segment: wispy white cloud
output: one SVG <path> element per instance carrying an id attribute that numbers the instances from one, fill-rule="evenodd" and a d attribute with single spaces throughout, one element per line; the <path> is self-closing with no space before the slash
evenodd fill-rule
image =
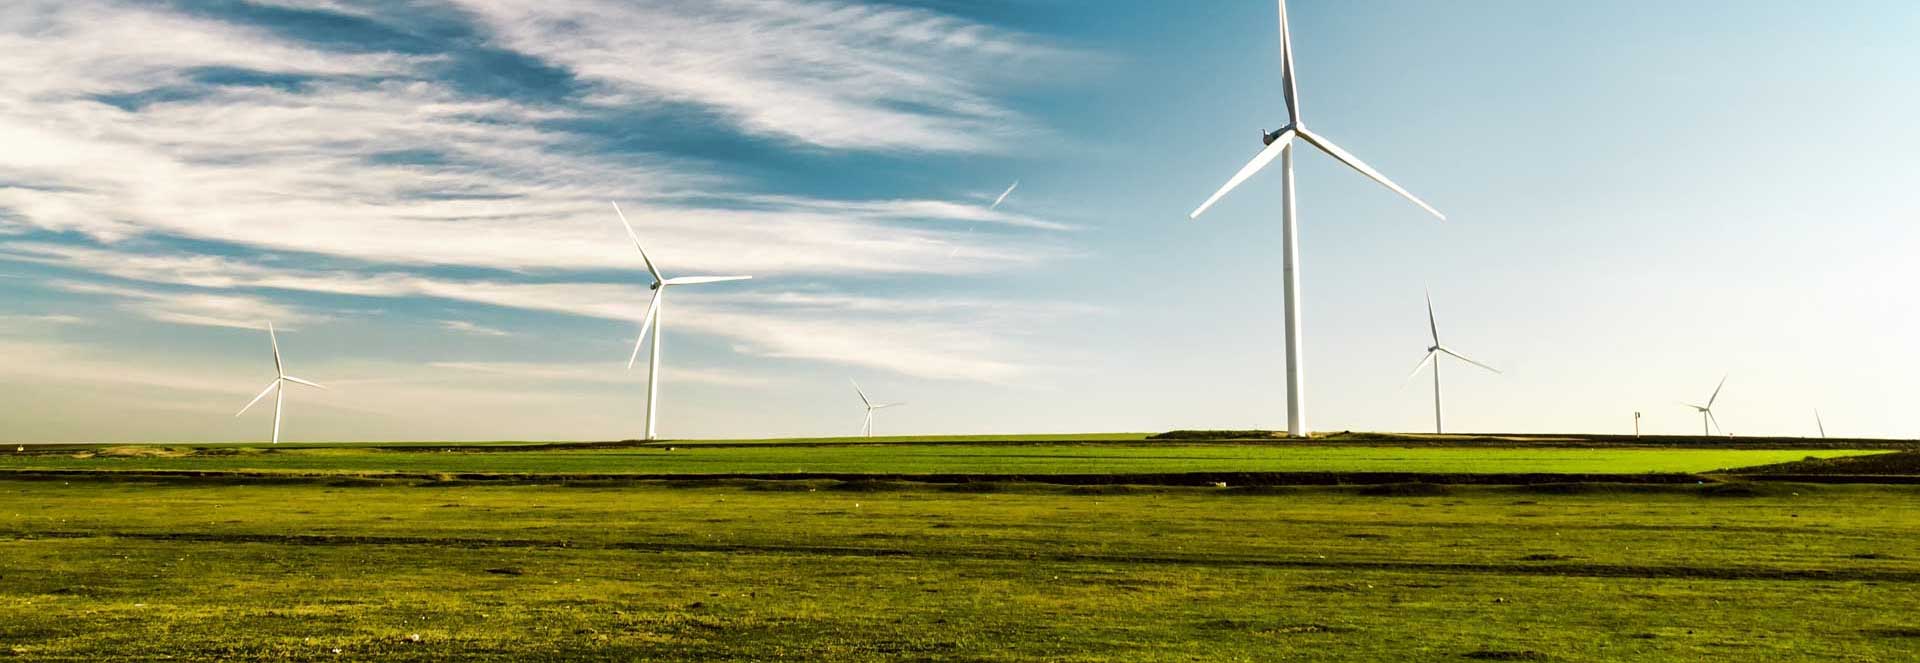
<path id="1" fill-rule="evenodd" d="M 895 274 L 977 274 L 1036 266 L 1074 257 L 1071 224 L 969 202 L 880 196 L 853 200 L 761 192 L 704 160 L 607 148 L 607 137 L 574 127 L 615 114 L 710 113 L 720 127 L 815 150 L 983 152 L 1045 131 L 997 102 L 992 88 L 1014 72 L 1073 57 L 1025 35 L 924 10 L 789 0 L 641 3 L 558 0 L 541 4 L 455 1 L 492 44 L 540 59 L 584 81 L 584 96 L 544 100 L 485 96 L 440 75 L 449 55 L 344 51 L 307 44 L 285 33 L 160 4 L 106 0 L 29 0 L 0 14 L 0 234 L 37 235 L 0 246 L 0 256 L 169 287 L 106 286 L 68 276 L 46 285 L 75 294 L 107 297 L 134 314 L 170 323 L 256 328 L 267 318 L 290 324 L 321 315 L 277 300 L 274 290 L 391 298 L 428 298 L 631 322 L 642 315 L 646 291 L 599 273 L 640 267 L 606 201 L 620 199 L 654 256 L 671 274 L 714 272 L 823 278 Z M 802 287 L 754 283 L 677 296 L 669 332 L 714 336 L 751 355 L 834 362 L 942 379 L 1005 382 L 1035 369 L 1011 336 L 988 329 L 995 321 L 1045 316 L 1045 304 L 837 292 L 810 278 Z M 337 11 L 389 22 L 394 4 L 276 0 L 272 4 Z M 209 68 L 295 79 L 297 84 L 251 84 L 200 78 Z M 187 253 L 174 238 L 219 242 L 221 255 Z M 482 268 L 473 280 L 428 276 L 439 266 Z M 447 331 L 486 335 L 504 330 L 445 320 Z M 964 233 L 972 223 L 998 226 L 995 237 Z M 45 240 L 49 233 L 82 234 L 92 241 Z"/>
<path id="2" fill-rule="evenodd" d="M 150 234 L 215 240 L 268 250 L 306 252 L 382 263 L 557 270 L 634 267 L 605 201 L 619 198 L 656 253 L 675 269 L 743 271 L 759 274 L 972 273 L 1034 265 L 1073 256 L 1074 250 L 1044 233 L 1067 228 L 1056 222 L 941 200 L 838 200 L 756 194 L 705 164 L 659 155 L 603 154 L 598 136 L 574 133 L 541 122 L 579 115 L 580 107 L 471 96 L 434 74 L 435 55 L 345 54 L 306 48 L 249 27 L 103 0 L 34 2 L 0 21 L 0 132 L 8 142 L 0 162 L 0 228 L 81 232 L 106 242 Z M 545 44 L 538 53 L 565 62 L 658 57 L 681 21 L 758 34 L 748 61 L 779 60 L 785 49 L 822 49 L 805 57 L 852 63 L 888 43 L 1015 56 L 1020 50 L 932 13 L 779 2 L 636 7 L 559 2 L 476 8 L 480 16 L 553 28 L 586 17 L 607 20 L 579 25 L 595 35 L 636 32 L 640 43 L 603 44 L 579 35 Z M 190 74 L 207 66 L 312 77 L 296 87 L 195 83 Z M 958 222 L 990 222 L 1041 234 L 986 243 L 964 237 Z M 862 103 L 892 120 L 860 121 L 872 128 L 941 113 L 896 107 L 888 93 Z M 878 80 L 851 73 L 822 94 L 839 99 Z M 186 91 L 119 105 L 101 102 L 101 94 L 141 94 L 170 86 Z M 744 65 L 733 85 L 752 87 L 782 72 Z M 757 104 L 801 112 L 779 89 L 759 87 Z M 846 44 L 828 34 L 840 22 L 871 34 Z M 972 242 L 964 260 L 938 260 L 956 242 Z M 669 49 L 731 50 L 715 41 L 674 45 Z M 383 156 L 426 155 L 425 163 Z M 549 52 L 569 43 L 575 56 Z M 932 35 L 960 34 L 952 44 Z M 523 10 L 539 17 L 503 18 Z"/>
<path id="3" fill-rule="evenodd" d="M 760 356 L 836 362 L 929 378 L 1003 383 L 1048 367 L 1023 355 L 1017 330 L 1056 316 L 1090 313 L 1096 309 L 1071 304 L 956 298 L 893 298 L 825 291 L 729 293 L 717 288 L 675 296 L 670 333 L 696 333 L 727 339 L 739 351 Z M 636 323 L 646 314 L 647 290 L 638 284 L 591 282 L 518 282 L 499 280 L 452 280 L 401 272 L 366 273 L 272 268 L 227 257 L 156 254 L 123 257 L 112 250 L 31 243 L 0 255 L 93 271 L 124 279 L 218 289 L 261 288 L 385 298 L 421 297 Z M 132 308 L 149 316 L 174 321 L 207 309 L 218 309 L 227 317 L 204 311 L 202 317 L 242 322 L 239 311 L 259 311 L 250 327 L 267 312 L 303 317 L 303 312 L 267 308 L 254 296 L 203 295 L 209 299 L 93 285 L 70 284 L 64 287 L 131 298 Z"/>
<path id="4" fill-rule="evenodd" d="M 1011 139 L 1039 131 L 1026 118 L 996 102 L 986 88 L 996 72 L 1017 71 L 1062 59 L 1068 54 L 1031 37 L 924 10 L 834 2 L 783 0 L 736 0 L 635 3 L 610 0 L 557 0 L 533 3 L 510 0 L 462 0 L 508 47 L 542 57 L 604 87 L 601 104 L 683 103 L 703 108 L 747 132 L 828 148 L 970 153 L 1001 148 Z"/>
<path id="5" fill-rule="evenodd" d="M 0 325 L 14 324 L 25 325 L 52 325 L 63 326 L 88 324 L 92 321 L 82 317 L 64 314 L 6 314 L 0 316 Z"/>
<path id="6" fill-rule="evenodd" d="M 636 378 L 617 361 L 590 364 L 586 363 L 475 362 L 435 362 L 430 365 L 433 369 L 463 373 L 466 379 L 481 378 L 509 379 L 518 382 L 537 381 L 601 383 L 632 383 Z M 697 383 L 743 387 L 763 386 L 772 383 L 771 378 L 731 370 L 691 367 L 676 367 L 669 372 L 671 381 L 682 383 Z"/>
<path id="7" fill-rule="evenodd" d="M 453 332 L 477 336 L 490 337 L 502 337 L 513 336 L 511 332 L 481 325 L 469 321 L 455 320 L 439 320 L 442 329 Z"/>
<path id="8" fill-rule="evenodd" d="M 209 293 L 198 291 L 162 291 L 123 287 L 110 287 L 93 283 L 73 281 L 57 281 L 47 284 L 70 293 L 106 296 L 115 299 L 120 308 L 157 321 L 178 324 L 251 329 L 262 329 L 268 320 L 286 326 L 311 320 L 315 317 L 297 309 L 255 296 Z"/>

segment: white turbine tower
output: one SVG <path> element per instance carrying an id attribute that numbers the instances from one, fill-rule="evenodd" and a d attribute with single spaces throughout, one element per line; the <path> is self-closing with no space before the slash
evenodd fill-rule
<path id="1" fill-rule="evenodd" d="M 905 405 L 905 402 L 875 403 L 869 399 L 854 381 L 849 379 L 866 408 L 866 412 L 862 428 L 863 436 L 871 438 L 875 411 L 891 407 Z"/>
<path id="2" fill-rule="evenodd" d="M 1718 424 L 1717 419 L 1713 414 L 1712 408 L 1728 376 L 1724 376 L 1705 405 L 1701 405 L 1683 402 L 1680 404 L 1694 409 L 1703 416 L 1703 435 L 1711 437 L 1712 431 L 1709 424 L 1713 427 L 1720 427 L 1724 434 L 1725 430 Z"/>
<path id="3" fill-rule="evenodd" d="M 235 417 L 241 416 L 270 392 L 276 395 L 272 443 L 277 444 L 280 438 L 284 398 L 283 385 L 289 382 L 317 388 L 326 389 L 326 387 L 316 383 L 286 374 L 277 343 L 277 338 L 271 321 L 267 323 L 276 371 L 276 378 L 261 392 L 237 413 Z"/>
<path id="4" fill-rule="evenodd" d="M 1407 379 L 1410 380 L 1431 362 L 1433 369 L 1435 422 L 1436 434 L 1443 433 L 1441 402 L 1441 386 L 1438 356 L 1444 354 L 1497 374 L 1499 370 L 1464 356 L 1444 346 L 1438 339 L 1437 330 L 1430 294 L 1427 297 L 1427 307 L 1432 343 L 1423 359 L 1409 375 Z"/>
<path id="5" fill-rule="evenodd" d="M 1195 219 L 1232 190 L 1278 157 L 1281 161 L 1283 184 L 1283 259 L 1285 322 L 1285 349 L 1288 391 L 1288 434 L 1299 438 L 1307 434 L 1304 380 L 1298 238 L 1292 146 L 1296 137 L 1398 194 L 1443 220 L 1445 216 L 1345 150 L 1305 127 L 1298 98 L 1285 1 L 1278 2 L 1282 63 L 1282 81 L 1289 124 L 1271 134 L 1261 130 L 1266 147 L 1223 186 L 1189 215 Z"/>
<path id="6" fill-rule="evenodd" d="M 647 256 L 635 231 L 615 201 L 613 206 L 640 255 L 653 281 L 650 287 L 653 293 L 634 348 L 629 360 L 628 369 L 632 369 L 650 328 L 653 332 L 653 342 L 650 353 L 646 416 L 646 440 L 655 441 L 661 357 L 661 320 L 666 287 L 674 286 L 750 279 L 752 276 L 704 276 L 665 278 Z"/>

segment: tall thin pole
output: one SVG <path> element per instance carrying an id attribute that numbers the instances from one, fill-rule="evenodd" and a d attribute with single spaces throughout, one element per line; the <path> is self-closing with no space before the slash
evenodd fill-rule
<path id="1" fill-rule="evenodd" d="M 646 414 L 646 440 L 651 441 L 656 440 L 656 424 L 658 404 L 661 352 L 663 330 L 664 304 L 665 298 L 663 289 L 655 305 L 652 333 L 653 337 L 649 353 L 649 368 L 648 391 Z"/>
<path id="2" fill-rule="evenodd" d="M 274 387 L 276 400 L 273 434 L 273 444 L 277 444 L 280 438 L 282 415 L 282 410 L 284 402 L 284 380 L 277 380 Z"/>
<path id="3" fill-rule="evenodd" d="M 1284 232 L 1283 261 L 1285 324 L 1285 352 L 1287 377 L 1288 433 L 1289 437 L 1304 437 L 1308 435 L 1304 388 L 1303 343 L 1302 331 L 1296 198 L 1292 146 L 1290 142 L 1281 152 L 1283 183 L 1283 217 Z"/>
<path id="4" fill-rule="evenodd" d="M 1440 363 L 1439 357 L 1436 355 L 1432 366 L 1434 385 L 1434 394 L 1435 416 L 1436 434 L 1443 434 L 1442 420 L 1440 371 L 1439 367 Z"/>

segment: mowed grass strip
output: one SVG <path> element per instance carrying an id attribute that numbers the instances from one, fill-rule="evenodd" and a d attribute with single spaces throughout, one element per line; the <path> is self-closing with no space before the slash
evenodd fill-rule
<path id="1" fill-rule="evenodd" d="M 226 447 L 206 450 L 120 447 L 64 454 L 0 454 L 0 468 L 122 471 L 145 470 L 326 473 L 667 474 L 748 474 L 821 473 L 1030 475 L 1039 474 L 1133 474 L 1199 472 L 1357 472 L 1620 474 L 1697 472 L 1798 460 L 1885 452 L 1860 450 L 1651 449 L 1380 447 L 1114 444 L 987 446 L 890 444 L 869 446 L 650 447 L 603 449 L 548 449 L 522 452 L 404 451 L 340 447 L 292 449 Z"/>
<path id="2" fill-rule="evenodd" d="M 987 493 L 814 486 L 577 488 L 544 486 L 360 487 L 0 482 L 0 657 L 65 658 L 512 660 L 921 659 L 1125 661 L 1202 660 L 1536 660 L 1897 660 L 1912 650 L 1920 590 L 1920 490 L 1902 487 L 1769 486 L 1763 496 L 1691 487 L 1560 495 L 1561 488 L 1455 488 L 1417 498 L 1304 488 L 1270 495 L 1203 489 L 1123 489 Z"/>

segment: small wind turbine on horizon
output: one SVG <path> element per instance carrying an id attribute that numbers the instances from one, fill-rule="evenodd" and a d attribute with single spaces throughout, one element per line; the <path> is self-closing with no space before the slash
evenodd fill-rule
<path id="1" fill-rule="evenodd" d="M 1438 356 L 1444 354 L 1497 374 L 1502 372 L 1487 365 L 1460 354 L 1444 346 L 1438 339 L 1437 326 L 1429 293 L 1427 297 L 1427 309 L 1432 343 L 1423 359 L 1409 375 L 1406 380 L 1410 380 L 1431 363 L 1433 368 L 1434 400 L 1436 434 L 1443 434 L 1441 399 L 1441 386 Z"/>
<path id="2" fill-rule="evenodd" d="M 647 270 L 653 281 L 649 287 L 653 293 L 637 339 L 627 367 L 631 371 L 650 328 L 653 333 L 653 343 L 649 352 L 649 369 L 646 416 L 646 441 L 656 440 L 656 430 L 661 356 L 662 316 L 665 290 L 670 286 L 687 285 L 751 279 L 751 276 L 702 276 L 665 278 L 647 256 L 636 233 L 615 201 L 613 207 L 639 253 Z"/>
<path id="3" fill-rule="evenodd" d="M 273 358 L 276 370 L 276 378 L 234 416 L 238 418 L 256 404 L 270 392 L 274 392 L 275 396 L 274 421 L 272 443 L 277 444 L 280 439 L 284 401 L 284 384 L 289 382 L 322 389 L 327 388 L 314 382 L 286 374 L 277 341 L 277 337 L 272 323 L 268 321 L 267 327 L 273 352 Z"/>
<path id="4" fill-rule="evenodd" d="M 1708 426 L 1719 427 L 1724 434 L 1724 428 L 1719 425 L 1712 411 L 1712 407 L 1725 383 L 1728 376 L 1723 375 L 1723 379 L 1721 380 L 1705 405 L 1701 405 L 1682 402 L 1680 404 L 1694 409 L 1703 416 L 1703 436 L 1711 437 L 1712 429 Z"/>
<path id="5" fill-rule="evenodd" d="M 876 410 L 905 405 L 905 402 L 876 403 L 870 400 L 860 388 L 856 382 L 850 379 L 851 383 L 866 409 L 865 418 L 863 422 L 862 431 L 864 437 L 871 437 Z"/>
<path id="6" fill-rule="evenodd" d="M 1202 204 L 1189 215 L 1194 220 L 1229 192 L 1277 158 L 1281 160 L 1282 175 L 1284 308 L 1288 417 L 1288 435 L 1301 438 L 1308 433 L 1306 419 L 1300 289 L 1298 235 L 1292 146 L 1295 138 L 1301 139 L 1356 171 L 1391 190 L 1444 221 L 1445 216 L 1345 150 L 1305 127 L 1298 97 L 1285 0 L 1279 0 L 1279 26 L 1282 61 L 1281 75 L 1289 124 L 1271 133 L 1261 130 L 1265 148 Z"/>

